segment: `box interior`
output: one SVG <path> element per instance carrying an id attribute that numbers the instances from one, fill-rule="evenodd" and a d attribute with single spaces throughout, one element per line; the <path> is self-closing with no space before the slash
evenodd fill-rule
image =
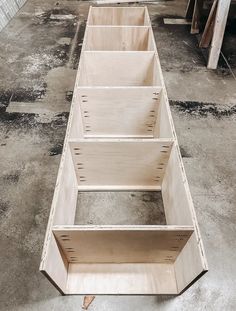
<path id="1" fill-rule="evenodd" d="M 83 61 L 81 62 L 80 69 L 80 75 L 77 86 L 85 86 L 92 87 L 101 86 L 111 87 L 113 86 L 117 87 L 126 86 L 126 87 L 133 86 L 160 86 L 159 76 L 156 70 L 157 65 L 154 52 L 149 51 L 141 53 L 133 51 L 134 52 L 100 51 L 85 51 L 82 56 Z"/>
<path id="2" fill-rule="evenodd" d="M 148 26 L 140 27 L 132 26 L 128 27 L 114 26 L 115 27 L 106 26 L 88 27 L 86 34 L 84 50 L 87 51 L 154 51 L 154 47 L 152 38 L 150 30 Z"/>
<path id="3" fill-rule="evenodd" d="M 131 7 L 133 8 L 125 7 L 94 7 L 93 10 L 92 9 L 88 18 L 88 25 L 114 25 L 131 26 L 129 25 L 136 26 L 141 26 L 148 25 L 148 19 L 147 13 L 144 7 Z"/>

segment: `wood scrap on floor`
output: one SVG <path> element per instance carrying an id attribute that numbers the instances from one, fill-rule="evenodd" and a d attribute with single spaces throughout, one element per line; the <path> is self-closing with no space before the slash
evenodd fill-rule
<path id="1" fill-rule="evenodd" d="M 91 304 L 95 298 L 95 296 L 91 296 L 91 295 L 89 296 L 84 296 L 84 299 L 82 308 L 83 310 L 87 310 L 88 308 Z"/>
<path id="2" fill-rule="evenodd" d="M 184 25 L 191 25 L 191 23 L 192 23 L 190 19 L 178 18 L 177 19 L 173 18 L 164 18 L 163 21 L 164 19 L 164 24 L 169 24 Z"/>

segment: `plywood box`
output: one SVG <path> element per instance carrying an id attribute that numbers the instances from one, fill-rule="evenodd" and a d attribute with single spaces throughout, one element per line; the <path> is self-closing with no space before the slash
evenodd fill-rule
<path id="1" fill-rule="evenodd" d="M 62 294 L 179 294 L 207 271 L 207 264 L 190 193 L 179 149 L 149 17 L 146 7 L 91 7 L 89 13 L 68 125 L 43 251 L 40 269 Z M 104 223 L 99 225 L 77 224 L 75 219 L 78 191 L 161 191 L 166 221 L 166 225 L 141 225 L 125 224 L 113 225 Z"/>

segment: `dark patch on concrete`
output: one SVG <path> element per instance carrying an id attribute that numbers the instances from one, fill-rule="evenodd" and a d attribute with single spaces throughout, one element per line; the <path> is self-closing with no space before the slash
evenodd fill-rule
<path id="1" fill-rule="evenodd" d="M 12 95 L 12 91 L 10 90 L 0 90 L 0 112 L 6 111 L 5 110 L 8 105 Z"/>
<path id="2" fill-rule="evenodd" d="M 61 142 L 56 144 L 51 148 L 50 148 L 49 152 L 49 156 L 53 156 L 61 154 L 63 149 L 63 142 Z"/>
<path id="3" fill-rule="evenodd" d="M 67 90 L 66 95 L 65 97 L 68 102 L 71 102 L 73 97 L 73 91 L 68 91 Z"/>
<path id="4" fill-rule="evenodd" d="M 199 49 L 198 44 L 196 37 L 190 34 L 190 25 L 178 25 L 164 24 L 164 18 L 184 18 L 176 15 L 156 15 L 152 17 L 152 24 L 157 46 L 161 61 L 162 66 L 165 71 L 169 71 L 174 69 L 178 69 L 182 72 L 197 71 L 204 66 L 205 68 L 205 60 L 202 54 L 201 49 Z"/>
<path id="5" fill-rule="evenodd" d="M 27 89 L 22 88 L 16 89 L 13 90 L 12 95 L 11 101 L 18 102 L 32 102 L 37 100 L 38 99 L 42 99 L 43 96 L 45 96 L 47 84 L 46 86 L 46 82 L 42 87 L 41 89 L 35 89 L 31 88 Z"/>
<path id="6" fill-rule="evenodd" d="M 50 23 L 55 24 L 55 22 L 62 22 L 73 21 L 74 23 L 74 20 L 68 19 L 64 20 L 60 19 L 61 18 L 56 19 L 56 15 L 67 15 L 71 14 L 74 15 L 73 12 L 67 9 L 63 9 L 57 6 L 56 7 L 50 10 L 46 11 L 43 13 L 37 16 L 36 15 L 35 22 L 37 22 L 39 24 L 46 24 Z M 52 20 L 51 15 L 55 16 L 54 17 Z M 75 17 L 76 19 L 76 16 Z"/>
<path id="7" fill-rule="evenodd" d="M 46 134 L 50 139 L 50 144 L 55 144 L 55 137 L 56 135 L 55 130 L 60 131 L 61 135 L 64 137 L 64 134 L 67 123 L 69 113 L 65 112 L 57 115 L 47 122 L 41 122 L 39 117 L 37 114 L 29 113 L 9 113 L 5 112 L 0 114 L 0 125 L 3 131 L 7 133 L 13 130 L 13 131 L 18 130 L 18 134 L 27 132 L 30 130 L 34 130 L 42 136 Z"/>
<path id="8" fill-rule="evenodd" d="M 183 146 L 180 146 L 180 150 L 182 158 L 191 158 L 192 157 L 186 150 Z"/>
<path id="9" fill-rule="evenodd" d="M 11 174 L 7 174 L 3 176 L 3 181 L 10 184 L 17 184 L 19 180 L 20 176 L 20 171 L 16 171 L 14 172 L 9 173 Z"/>
<path id="10" fill-rule="evenodd" d="M 27 128 L 32 127 L 32 126 L 35 122 L 35 114 L 17 113 L 11 113 L 5 112 L 0 114 L 0 124 L 6 125 L 10 127 L 12 126 L 14 128 L 25 127 Z"/>
<path id="11" fill-rule="evenodd" d="M 152 193 L 151 191 L 150 193 L 146 193 L 142 195 L 142 201 L 145 202 L 155 202 L 157 201 L 157 197 L 155 192 Z"/>
<path id="12" fill-rule="evenodd" d="M 199 43 L 201 36 L 197 34 L 195 35 L 190 34 L 191 25 L 178 25 L 164 24 L 164 18 L 172 18 L 174 19 L 183 18 L 182 16 L 174 15 L 155 15 L 152 19 L 153 28 L 157 43 L 158 51 L 161 57 L 163 68 L 168 71 L 178 66 L 181 72 L 197 71 L 199 67 L 206 67 L 208 60 L 208 49 L 203 49 L 199 48 Z M 236 20 L 234 19 L 229 21 L 226 30 L 222 47 L 222 51 L 231 68 L 236 68 L 236 47 L 235 42 L 236 24 Z M 213 71 L 219 76 L 226 76 L 231 75 L 230 69 L 221 54 L 220 56 L 217 70 Z M 202 25 L 205 25 L 206 15 L 203 14 L 203 20 Z M 172 60 L 167 62 L 164 60 Z"/>
<path id="13" fill-rule="evenodd" d="M 231 106 L 233 107 L 228 107 L 220 106 L 220 107 L 213 103 L 205 103 L 194 101 L 175 101 L 171 100 L 170 102 L 171 106 L 173 106 L 179 110 L 179 111 L 192 115 L 202 117 L 206 117 L 209 115 L 211 115 L 216 118 L 220 119 L 223 117 L 229 117 L 235 114 L 236 112 L 236 105 Z"/>
<path id="14" fill-rule="evenodd" d="M 1 217 L 4 213 L 5 214 L 9 207 L 9 204 L 8 203 L 4 201 L 0 201 L 0 215 Z"/>
<path id="15" fill-rule="evenodd" d="M 58 65 L 53 65 L 53 69 L 54 68 L 65 65 L 68 61 L 69 57 L 70 46 L 66 44 L 62 45 L 57 46 L 54 50 L 53 48 L 52 52 L 53 56 L 59 61 Z M 52 68 L 51 66 L 50 70 Z"/>
<path id="16" fill-rule="evenodd" d="M 78 36 L 75 37 L 79 17 L 77 15 L 78 13 L 75 9 L 75 12 L 67 8 L 61 8 L 58 4 L 52 9 L 48 10 L 34 18 L 33 27 L 35 27 L 35 31 L 41 30 L 41 32 L 47 32 L 51 35 L 44 40 L 50 40 L 41 44 L 45 45 L 45 44 L 53 46 L 49 51 L 45 52 L 51 56 L 55 60 L 47 65 L 45 69 L 49 70 L 56 67 L 60 66 L 64 66 L 69 60 L 73 59 L 73 68 L 77 69 L 78 63 L 78 58 L 80 54 L 81 46 L 79 46 L 79 42 L 75 42 L 75 49 L 73 49 L 73 54 L 71 58 L 71 54 L 70 56 L 72 43 L 74 39 L 81 41 L 81 36 L 83 36 L 85 27 L 85 23 L 81 21 L 81 27 L 80 27 Z M 71 45 L 65 44 L 55 44 L 55 40 L 57 40 L 62 37 L 71 38 Z M 63 19 L 60 17 L 73 14 L 74 18 L 67 18 Z M 52 34 L 54 39 L 51 43 L 50 41 Z M 56 17 L 58 14 L 58 20 Z M 53 15 L 53 18 L 50 17 Z M 40 28 L 38 27 L 40 24 Z"/>
<path id="17" fill-rule="evenodd" d="M 11 101 L 14 102 L 34 102 L 34 101 L 42 99 L 42 97 L 44 97 L 46 93 L 47 84 L 43 83 L 42 87 L 37 89 L 31 88 L 26 89 L 24 88 L 20 88 L 5 90 L 0 90 L 0 112 L 4 112 Z"/>

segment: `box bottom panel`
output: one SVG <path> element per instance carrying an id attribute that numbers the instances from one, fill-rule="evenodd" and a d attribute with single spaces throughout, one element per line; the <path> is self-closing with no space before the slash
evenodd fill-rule
<path id="1" fill-rule="evenodd" d="M 74 264 L 69 264 L 67 286 L 67 290 L 66 294 L 80 294 L 87 295 L 85 294 L 106 295 L 145 295 L 168 294 L 177 294 L 177 288 L 175 276 L 174 267 L 172 264 L 148 264 L 144 263 L 138 264 L 80 264 L 72 263 Z"/>

